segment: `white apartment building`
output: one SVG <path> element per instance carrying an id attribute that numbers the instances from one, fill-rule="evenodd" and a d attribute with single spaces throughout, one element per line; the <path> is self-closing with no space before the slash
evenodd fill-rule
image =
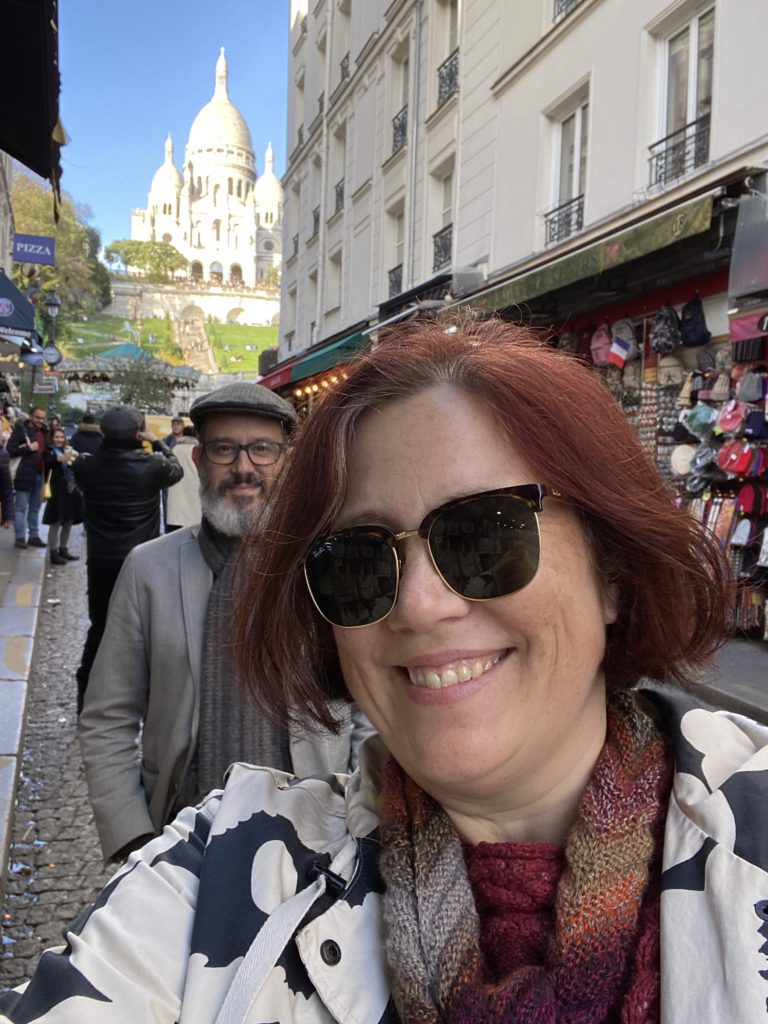
<path id="1" fill-rule="evenodd" d="M 683 302 L 691 291 L 702 294 L 713 335 L 726 334 L 735 293 L 743 310 L 768 296 L 768 216 L 765 199 L 768 158 L 768 70 L 763 47 L 768 35 L 768 4 L 763 0 L 304 0 L 291 0 L 288 99 L 288 165 L 284 180 L 284 258 L 278 364 L 266 383 L 282 389 L 325 371 L 371 327 L 425 299 L 460 299 L 482 309 L 576 329 L 597 317 L 650 315 L 661 301 Z M 737 219 L 749 219 L 764 242 L 759 270 L 735 292 L 728 282 Z"/>

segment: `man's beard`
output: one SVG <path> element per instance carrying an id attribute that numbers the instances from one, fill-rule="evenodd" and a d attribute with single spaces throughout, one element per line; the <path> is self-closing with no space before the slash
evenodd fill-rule
<path id="1" fill-rule="evenodd" d="M 261 515 L 268 486 L 266 481 L 255 472 L 241 473 L 236 471 L 228 475 L 216 488 L 210 481 L 202 459 L 198 466 L 201 508 L 204 516 L 216 531 L 230 537 L 243 537 L 254 525 Z M 231 487 L 244 483 L 262 487 L 262 495 L 255 498 L 251 496 L 239 496 L 231 494 Z"/>

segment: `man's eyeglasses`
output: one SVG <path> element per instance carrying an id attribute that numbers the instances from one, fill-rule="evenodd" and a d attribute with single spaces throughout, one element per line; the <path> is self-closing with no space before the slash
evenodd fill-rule
<path id="1" fill-rule="evenodd" d="M 268 466 L 276 463 L 288 448 L 288 444 L 267 440 L 256 440 L 243 444 L 225 440 L 214 440 L 199 443 L 206 459 L 216 465 L 233 465 L 238 459 L 241 451 L 245 451 L 251 463 L 256 466 Z"/>
<path id="2" fill-rule="evenodd" d="M 355 526 L 315 540 L 304 559 L 305 578 L 313 603 L 326 621 L 337 627 L 356 628 L 373 624 L 387 618 L 396 603 L 403 560 L 397 547 L 405 538 L 417 536 L 426 541 L 433 566 L 448 589 L 469 600 L 488 600 L 516 593 L 530 583 L 537 572 L 540 556 L 540 535 L 538 517 L 544 496 L 560 494 L 542 484 L 528 484 L 470 495 L 446 503 L 428 513 L 417 529 L 396 533 L 383 526 Z"/>

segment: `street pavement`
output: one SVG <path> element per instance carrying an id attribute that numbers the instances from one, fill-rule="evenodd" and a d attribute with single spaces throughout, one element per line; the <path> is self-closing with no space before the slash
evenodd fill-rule
<path id="1" fill-rule="evenodd" d="M 29 977 L 44 948 L 61 943 L 62 929 L 97 895 L 114 869 L 105 871 L 90 811 L 76 736 L 76 685 L 74 677 L 88 624 L 85 564 L 85 542 L 81 527 L 74 529 L 70 548 L 82 559 L 57 568 L 46 564 L 30 678 L 25 739 L 14 819 L 1 930 L 0 988 L 13 987 Z M 8 531 L 1 531 L 0 568 L 8 573 L 11 559 L 16 560 L 15 571 L 31 558 L 44 559 L 44 552 L 8 550 Z"/>
<path id="2" fill-rule="evenodd" d="M 76 736 L 76 686 L 74 677 L 87 627 L 85 544 L 81 526 L 74 530 L 70 546 L 82 559 L 57 568 L 48 566 L 41 551 L 15 551 L 12 531 L 0 531 L 0 594 L 20 581 L 44 577 L 42 588 L 23 582 L 37 604 L 37 633 L 29 680 L 26 730 L 0 932 L 0 989 L 15 986 L 29 977 L 43 949 L 60 943 L 64 927 L 96 896 L 111 874 L 103 865 L 90 811 Z M 703 674 L 697 690 L 705 701 L 768 722 L 768 645 L 737 639 L 726 644 L 717 656 L 717 666 Z M 8 716 L 8 708 L 3 706 L 2 719 Z M 24 618 L 19 629 L 29 629 Z M 10 623 L 4 607 L 0 612 Z"/>

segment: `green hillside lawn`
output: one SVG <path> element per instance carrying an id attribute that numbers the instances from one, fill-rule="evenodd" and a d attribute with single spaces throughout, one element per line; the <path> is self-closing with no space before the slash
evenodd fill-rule
<path id="1" fill-rule="evenodd" d="M 162 359 L 179 363 L 183 360 L 179 346 L 172 341 L 172 325 L 168 319 L 148 319 L 143 321 L 139 338 L 135 326 L 131 331 L 125 327 L 125 319 L 112 317 L 99 313 L 89 315 L 87 320 L 72 324 L 70 328 L 70 336 L 65 345 L 68 355 L 75 358 L 91 355 L 106 354 L 113 345 L 128 342 L 136 344 Z M 149 340 L 154 335 L 154 341 Z"/>
<path id="2" fill-rule="evenodd" d="M 278 326 L 252 326 L 237 324 L 208 324 L 206 326 L 206 332 L 220 371 L 233 373 L 246 372 L 258 372 L 258 361 L 260 352 L 269 347 L 278 345 Z"/>

